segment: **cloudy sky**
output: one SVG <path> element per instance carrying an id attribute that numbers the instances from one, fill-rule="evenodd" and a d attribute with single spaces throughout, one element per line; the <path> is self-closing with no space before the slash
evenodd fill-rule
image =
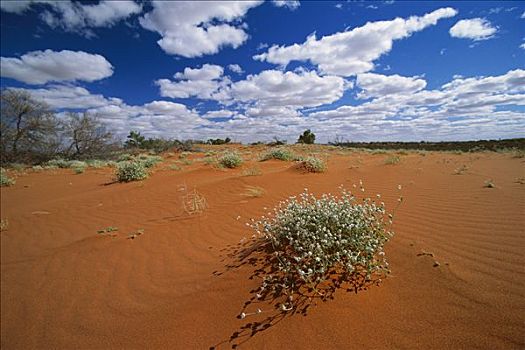
<path id="1" fill-rule="evenodd" d="M 82 2 L 52 1 L 1 1 L 1 89 L 25 89 L 60 112 L 71 110 L 96 112 L 105 123 L 123 137 L 131 130 L 137 130 L 148 136 L 188 139 L 203 139 L 229 136 L 234 140 L 246 142 L 271 140 L 275 137 L 295 141 L 299 133 L 308 128 L 315 132 L 319 141 L 326 142 L 336 138 L 357 141 L 390 140 L 456 140 L 525 137 L 525 2 L 353 1 L 318 2 L 306 1 L 179 2 L 99 1 Z"/>

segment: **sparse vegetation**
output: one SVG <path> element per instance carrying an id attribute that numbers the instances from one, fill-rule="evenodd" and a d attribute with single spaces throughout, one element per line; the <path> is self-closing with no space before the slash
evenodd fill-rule
<path id="1" fill-rule="evenodd" d="M 262 174 L 262 171 L 257 167 L 250 167 L 252 168 L 245 169 L 242 173 L 243 176 L 258 176 Z"/>
<path id="2" fill-rule="evenodd" d="M 238 153 L 234 152 L 228 152 L 223 155 L 223 156 L 219 158 L 218 163 L 222 166 L 228 168 L 234 168 L 238 167 L 243 163 L 243 159 L 242 158 Z"/>
<path id="3" fill-rule="evenodd" d="M 0 168 L 0 185 L 1 187 L 14 185 L 16 181 L 12 178 L 8 176 L 7 172 L 2 168 L 1 170 Z"/>
<path id="4" fill-rule="evenodd" d="M 143 162 L 137 161 L 125 161 L 117 164 L 116 175 L 118 182 L 126 182 L 137 181 L 142 180 L 148 177 L 148 173 L 146 168 Z"/>

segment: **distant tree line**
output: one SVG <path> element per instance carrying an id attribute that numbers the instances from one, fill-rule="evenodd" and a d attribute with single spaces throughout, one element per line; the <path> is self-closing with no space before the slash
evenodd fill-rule
<path id="1" fill-rule="evenodd" d="M 462 151 L 494 151 L 504 149 L 518 149 L 525 150 L 525 138 L 513 138 L 515 139 L 493 140 L 463 141 L 451 141 L 429 142 L 425 141 L 415 142 L 359 142 L 339 141 L 329 142 L 330 145 L 355 148 L 376 149 L 410 149 L 417 150 L 440 151 L 449 151 L 453 150 Z"/>

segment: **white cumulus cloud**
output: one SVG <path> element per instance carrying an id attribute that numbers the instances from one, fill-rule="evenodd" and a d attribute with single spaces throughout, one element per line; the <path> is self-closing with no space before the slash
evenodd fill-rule
<path id="1" fill-rule="evenodd" d="M 480 18 L 472 18 L 474 19 L 459 20 L 454 26 L 450 28 L 449 32 L 452 37 L 468 39 L 471 39 L 476 41 L 489 39 L 492 38 L 497 31 L 497 28 L 492 25 L 488 20 Z"/>
<path id="2" fill-rule="evenodd" d="M 29 84 L 43 84 L 52 81 L 86 81 L 90 82 L 102 79 L 113 75 L 113 66 L 103 56 L 96 54 L 92 54 L 81 51 L 72 51 L 68 50 L 54 51 L 48 49 L 44 51 L 34 51 L 26 53 L 19 58 L 7 57 L 1 57 L 0 69 L 2 77 L 11 78 Z"/>
<path id="3" fill-rule="evenodd" d="M 260 5 L 262 1 L 233 1 L 229 2 L 223 1 L 153 1 L 153 10 L 140 18 L 141 25 L 146 29 L 159 33 L 162 38 L 157 42 L 162 49 L 169 54 L 178 55 L 189 58 L 218 53 L 222 47 L 230 46 L 236 49 L 247 40 L 248 36 L 243 27 L 239 22 L 245 15 L 250 8 Z"/>
<path id="4" fill-rule="evenodd" d="M 398 75 L 397 74 L 388 76 L 374 73 L 362 73 L 357 76 L 356 85 L 363 90 L 358 95 L 359 98 L 381 97 L 381 96 L 397 94 L 410 94 L 423 89 L 426 87 L 426 81 L 418 77 L 406 77 Z"/>
<path id="5" fill-rule="evenodd" d="M 293 11 L 293 10 L 297 9 L 300 5 L 300 1 L 294 0 L 273 0 L 272 2 L 275 6 L 280 7 L 286 7 Z"/>
<path id="6" fill-rule="evenodd" d="M 228 69 L 233 72 L 239 74 L 245 73 L 244 72 L 240 65 L 236 64 L 230 64 L 229 66 L 228 64 Z"/>
<path id="7" fill-rule="evenodd" d="M 175 98 L 184 98 L 197 97 L 203 99 L 218 99 L 216 95 L 219 89 L 229 83 L 229 79 L 223 76 L 224 70 L 221 66 L 208 64 L 204 64 L 201 68 L 185 68 L 183 72 L 179 72 L 174 75 L 175 80 L 163 79 L 156 80 L 156 84 L 160 87 L 160 92 L 161 96 Z"/>
<path id="8" fill-rule="evenodd" d="M 61 28 L 67 31 L 75 32 L 79 32 L 88 36 L 94 35 L 89 29 L 95 27 L 111 27 L 119 21 L 129 17 L 142 11 L 142 5 L 131 0 L 109 1 L 101 1 L 96 4 L 81 4 L 80 2 L 62 1 L 30 0 L 32 1 L 1 1 L 1 8 L 3 11 L 20 14 L 30 9 L 33 4 L 45 5 L 46 9 L 40 14 L 40 19 L 53 28 Z"/>
<path id="9" fill-rule="evenodd" d="M 302 108 L 303 107 L 312 107 L 333 102 L 342 97 L 345 86 L 345 80 L 337 76 L 319 76 L 315 71 L 298 73 L 292 72 L 284 72 L 277 70 L 267 70 L 255 75 L 250 75 L 244 80 L 232 84 L 229 93 L 235 102 L 252 102 L 259 106 L 286 107 Z"/>
<path id="10" fill-rule="evenodd" d="M 434 25 L 441 19 L 456 16 L 457 10 L 450 8 L 442 8 L 421 16 L 414 16 L 406 19 L 398 18 L 388 21 L 370 22 L 361 27 L 355 28 L 349 31 L 340 32 L 317 39 L 315 33 L 309 36 L 304 43 L 287 46 L 281 46 L 275 45 L 269 48 L 267 52 L 254 56 L 255 59 L 285 66 L 292 61 L 309 61 L 317 66 L 322 73 L 344 76 L 349 76 L 370 71 L 375 67 L 373 61 L 391 50 L 394 41 L 408 37 L 412 34 L 422 30 L 429 26 Z"/>

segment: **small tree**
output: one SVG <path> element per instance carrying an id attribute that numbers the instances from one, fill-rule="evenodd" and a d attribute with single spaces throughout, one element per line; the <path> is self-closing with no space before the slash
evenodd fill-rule
<path id="1" fill-rule="evenodd" d="M 104 156 L 112 150 L 116 144 L 111 133 L 107 131 L 105 125 L 99 121 L 98 116 L 84 112 L 83 114 L 75 113 L 68 113 L 68 119 L 65 123 L 65 132 L 70 141 L 70 144 L 66 153 L 71 156 L 77 158 L 86 158 L 98 156 Z"/>
<path id="2" fill-rule="evenodd" d="M 134 131 L 130 131 L 129 135 L 127 136 L 127 140 L 124 145 L 128 148 L 143 148 L 144 140 L 145 142 L 145 137 L 140 134 L 140 132 Z"/>
<path id="3" fill-rule="evenodd" d="M 0 123 L 0 152 L 2 161 L 40 161 L 53 156 L 58 150 L 60 146 L 60 139 L 59 135 L 60 127 L 60 123 L 48 105 L 43 102 L 33 99 L 30 94 L 24 91 L 10 89 L 1 91 L 0 106 L 1 104 Z"/>
<path id="4" fill-rule="evenodd" d="M 315 134 L 312 133 L 310 129 L 309 129 L 305 131 L 304 132 L 303 134 L 299 136 L 297 143 L 308 144 L 313 144 L 315 141 Z"/>

